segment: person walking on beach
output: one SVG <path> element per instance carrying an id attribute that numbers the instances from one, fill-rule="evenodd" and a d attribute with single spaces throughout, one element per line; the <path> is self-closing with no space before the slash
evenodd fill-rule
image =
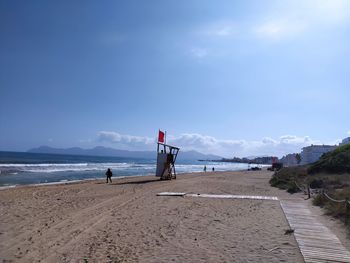
<path id="1" fill-rule="evenodd" d="M 215 170 L 214 166 L 213 168 L 212 166 L 212 172 L 216 171 Z"/>
<path id="2" fill-rule="evenodd" d="M 110 183 L 112 183 L 112 182 L 111 178 L 113 174 L 112 173 L 111 169 L 109 167 L 106 172 L 106 182 L 107 184 L 109 179 Z"/>
<path id="3" fill-rule="evenodd" d="M 205 164 L 203 171 L 206 172 L 207 169 L 206 166 Z"/>

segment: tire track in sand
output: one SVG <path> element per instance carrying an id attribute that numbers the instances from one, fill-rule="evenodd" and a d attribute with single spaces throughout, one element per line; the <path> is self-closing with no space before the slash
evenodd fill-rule
<path id="1" fill-rule="evenodd" d="M 110 217 L 115 215 L 115 212 L 138 199 L 142 198 L 149 193 L 159 188 L 164 186 L 164 184 L 155 182 L 158 183 L 146 191 L 143 190 L 144 186 L 142 185 L 132 185 L 131 189 L 127 189 L 128 194 L 123 193 L 124 199 L 122 203 L 115 205 L 119 200 L 119 195 L 82 210 L 75 214 L 71 217 L 59 222 L 50 228 L 47 232 L 43 232 L 40 238 L 42 240 L 46 240 L 42 247 L 38 247 L 32 252 L 28 252 L 23 258 L 24 261 L 38 259 L 38 254 L 40 255 L 41 259 L 48 262 L 52 262 L 60 255 L 64 255 L 66 251 L 69 251 L 75 244 L 79 244 L 91 232 L 99 225 L 110 219 Z M 24 244 L 12 244 L 18 247 Z M 60 234 L 57 238 L 57 230 Z"/>

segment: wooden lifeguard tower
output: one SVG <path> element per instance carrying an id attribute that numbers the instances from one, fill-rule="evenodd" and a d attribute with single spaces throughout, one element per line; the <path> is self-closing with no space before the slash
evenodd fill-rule
<path id="1" fill-rule="evenodd" d="M 180 149 L 177 147 L 165 144 L 165 133 L 159 131 L 159 133 L 157 145 L 157 160 L 156 177 L 160 177 L 160 180 L 167 180 L 176 179 L 175 160 L 176 162 L 177 155 Z"/>

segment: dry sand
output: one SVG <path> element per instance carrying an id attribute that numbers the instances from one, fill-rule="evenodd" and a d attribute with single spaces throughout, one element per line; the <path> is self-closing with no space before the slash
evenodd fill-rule
<path id="1" fill-rule="evenodd" d="M 278 201 L 244 200 L 177 197 L 156 197 L 157 193 L 166 191 L 194 193 L 221 194 L 238 194 L 276 196 L 280 198 L 300 198 L 300 195 L 290 195 L 284 191 L 270 187 L 268 183 L 271 173 L 266 171 L 221 172 L 179 175 L 177 180 L 167 181 L 160 181 L 155 177 L 138 177 L 113 180 L 113 184 L 105 184 L 104 180 L 62 185 L 27 187 L 21 187 L 0 191 L 1 204 L 0 209 L 1 218 L 0 227 L 0 259 L 4 262 L 10 261 L 19 262 L 304 262 L 293 235 L 285 235 L 285 231 L 289 227 Z"/>

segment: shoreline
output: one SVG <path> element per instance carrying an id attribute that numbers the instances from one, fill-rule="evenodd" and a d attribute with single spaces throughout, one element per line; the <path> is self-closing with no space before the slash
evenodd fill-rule
<path id="1" fill-rule="evenodd" d="M 21 187 L 35 187 L 39 186 L 58 185 L 64 185 L 69 184 L 82 183 L 92 181 L 96 181 L 105 180 L 104 176 L 103 178 L 92 178 L 73 180 L 65 180 L 54 182 L 37 183 L 29 184 L 24 184 L 4 185 L 0 186 L 0 191 L 10 189 Z M 146 174 L 142 175 L 131 175 L 113 176 L 112 179 L 116 179 L 118 180 L 126 178 L 132 178 L 137 177 L 135 178 L 142 177 L 156 177 L 155 175 L 151 174 Z M 191 174 L 203 173 L 203 171 L 195 171 L 193 172 L 181 172 L 176 174 L 178 175 Z M 219 170 L 215 172 L 223 172 L 221 173 L 228 172 L 235 172 L 246 171 L 242 169 L 243 170 L 221 171 Z M 205 172 L 208 173 L 214 173 L 212 172 Z"/>
<path id="2" fill-rule="evenodd" d="M 81 183 L 93 181 L 95 181 L 106 180 L 104 179 L 90 178 L 92 179 L 70 180 L 64 180 L 57 182 L 38 183 L 36 184 L 20 184 L 4 186 L 0 186 L 0 191 L 3 190 L 11 189 L 15 188 L 32 187 L 46 186 L 65 185 Z M 131 176 L 117 176 L 112 179 L 122 179 L 127 177 L 131 177 L 150 176 L 148 175 L 135 175 Z"/>
<path id="3" fill-rule="evenodd" d="M 80 181 L 103 178 L 107 168 L 111 168 L 113 172 L 114 177 L 127 176 L 136 176 L 153 175 L 156 171 L 156 165 L 155 161 L 149 160 L 142 161 L 134 158 L 124 162 L 112 162 L 109 157 L 103 157 L 100 161 L 95 162 L 87 157 L 83 160 L 74 158 L 62 160 L 58 159 L 52 160 L 49 158 L 29 160 L 30 159 L 22 160 L 20 155 L 17 161 L 6 160 L 6 158 L 0 164 L 0 189 L 4 189 L 19 185 L 29 185 L 51 183 L 63 183 L 67 181 Z M 176 172 L 181 173 L 202 172 L 205 164 L 194 160 L 183 161 L 178 161 L 176 168 Z M 240 170 L 248 168 L 248 164 L 244 165 L 237 163 L 228 164 L 220 163 L 211 163 L 206 166 L 215 167 L 215 171 L 229 171 Z"/>

